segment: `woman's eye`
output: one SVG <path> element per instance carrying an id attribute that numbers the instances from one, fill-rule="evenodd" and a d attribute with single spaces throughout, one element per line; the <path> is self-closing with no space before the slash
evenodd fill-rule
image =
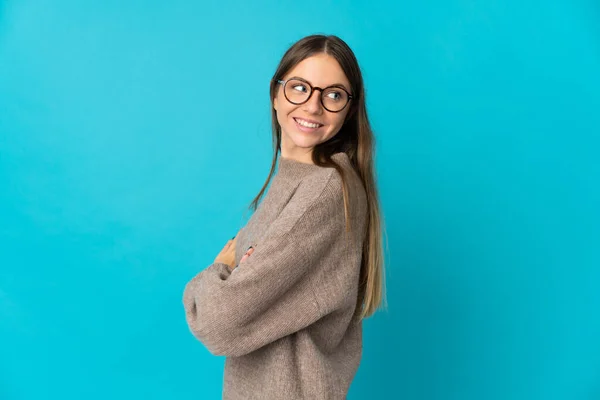
<path id="1" fill-rule="evenodd" d="M 306 87 L 302 85 L 295 85 L 293 88 L 298 91 L 302 92 L 306 91 Z"/>
<path id="2" fill-rule="evenodd" d="M 341 96 L 339 92 L 330 92 L 326 95 L 333 100 L 340 100 Z"/>

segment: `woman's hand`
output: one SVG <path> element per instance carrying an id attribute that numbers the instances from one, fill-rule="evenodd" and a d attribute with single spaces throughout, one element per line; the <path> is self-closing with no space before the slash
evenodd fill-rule
<path id="1" fill-rule="evenodd" d="M 215 259 L 214 263 L 220 262 L 229 265 L 233 269 L 236 267 L 235 262 L 235 254 L 237 234 L 233 239 L 229 240 L 221 251 Z M 250 247 L 243 256 L 240 261 L 240 265 L 244 261 L 253 253 L 254 249 Z"/>
<path id="2" fill-rule="evenodd" d="M 235 268 L 235 252 L 236 238 L 229 240 L 221 251 L 217 256 L 214 261 L 214 263 L 223 263 L 229 265 L 232 269 Z"/>
<path id="3" fill-rule="evenodd" d="M 253 253 L 254 249 L 255 248 L 250 247 L 242 257 L 240 261 L 240 264 L 244 261 Z"/>

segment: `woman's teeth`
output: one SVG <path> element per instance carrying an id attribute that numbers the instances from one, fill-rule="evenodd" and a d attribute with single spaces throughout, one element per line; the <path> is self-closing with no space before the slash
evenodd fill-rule
<path id="1" fill-rule="evenodd" d="M 317 128 L 321 125 L 320 124 L 310 123 L 306 121 L 299 119 L 295 119 L 297 123 L 298 123 L 303 126 L 310 128 Z"/>

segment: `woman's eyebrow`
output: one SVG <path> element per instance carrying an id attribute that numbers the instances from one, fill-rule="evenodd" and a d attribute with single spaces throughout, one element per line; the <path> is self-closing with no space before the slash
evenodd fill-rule
<path id="1" fill-rule="evenodd" d="M 347 88 L 344 84 L 340 83 L 336 83 L 334 84 L 329 85 L 326 87 L 343 87 L 341 88 L 347 89 Z"/>
<path id="2" fill-rule="evenodd" d="M 341 87 L 347 90 L 349 89 L 343 84 L 341 83 L 334 83 L 323 87 Z M 297 76 L 295 76 L 288 79 L 298 79 L 304 81 L 313 85 L 310 81 L 304 78 Z"/>

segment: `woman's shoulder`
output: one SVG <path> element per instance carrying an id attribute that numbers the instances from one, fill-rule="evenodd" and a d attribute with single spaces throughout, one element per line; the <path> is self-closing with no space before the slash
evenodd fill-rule
<path id="1" fill-rule="evenodd" d="M 351 197 L 359 195 L 362 187 L 358 175 L 352 167 L 347 155 L 344 153 L 336 153 L 332 158 L 340 167 L 344 175 L 344 179 L 336 168 L 332 166 L 317 168 L 303 178 L 298 187 L 295 194 L 304 196 L 310 200 L 337 204 L 343 201 L 344 183 L 346 183 L 348 191 L 348 195 Z"/>
<path id="2" fill-rule="evenodd" d="M 341 195 L 342 191 L 342 183 L 339 175 L 334 168 L 324 167 L 316 170 L 305 176 L 298 185 L 293 195 L 296 200 L 306 204 L 321 201 L 329 201 Z"/>

